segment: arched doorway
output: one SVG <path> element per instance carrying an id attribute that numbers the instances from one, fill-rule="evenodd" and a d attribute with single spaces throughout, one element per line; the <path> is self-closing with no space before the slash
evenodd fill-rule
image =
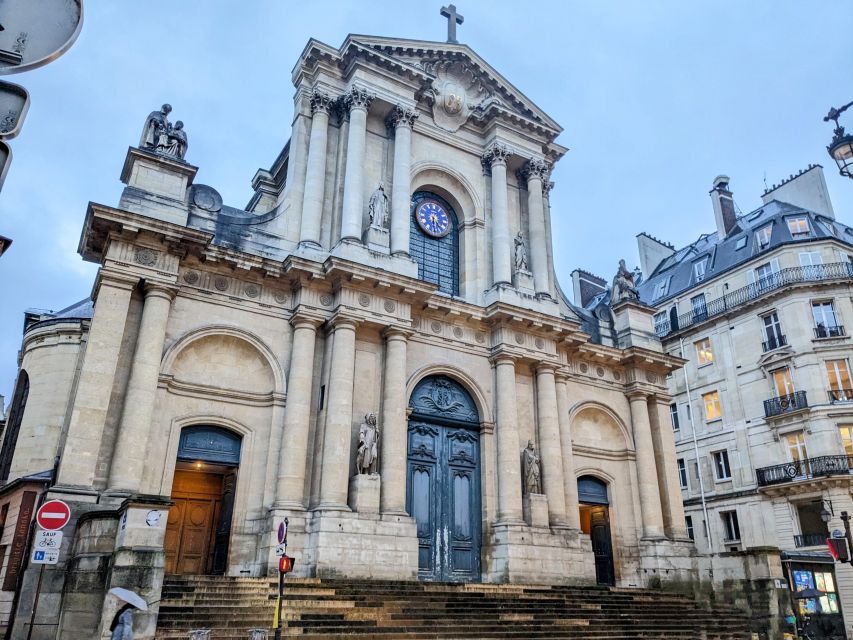
<path id="1" fill-rule="evenodd" d="M 472 398 L 460 384 L 445 376 L 431 376 L 419 381 L 410 398 L 411 412 L 408 425 L 407 476 L 407 511 L 416 519 L 419 544 L 419 577 L 423 580 L 468 582 L 480 580 L 481 521 L 479 415 Z"/>
<path id="2" fill-rule="evenodd" d="M 227 568 L 228 550 L 241 445 L 241 437 L 221 427 L 203 425 L 184 428 L 181 433 L 171 497 L 174 504 L 170 509 L 164 545 L 166 557 L 166 574 L 224 574 Z"/>
<path id="3" fill-rule="evenodd" d="M 609 520 L 609 502 L 607 484 L 594 476 L 585 475 L 577 479 L 581 530 L 590 536 L 595 557 L 596 579 L 598 584 L 605 585 L 615 585 L 612 539 Z"/>

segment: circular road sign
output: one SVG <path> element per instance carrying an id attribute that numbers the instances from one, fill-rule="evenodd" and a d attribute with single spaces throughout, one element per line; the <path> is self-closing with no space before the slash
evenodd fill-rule
<path id="1" fill-rule="evenodd" d="M 43 529 L 50 531 L 54 531 L 62 529 L 68 522 L 70 518 L 70 509 L 66 503 L 60 500 L 50 500 L 41 506 L 37 513 L 36 519 L 39 526 Z"/>

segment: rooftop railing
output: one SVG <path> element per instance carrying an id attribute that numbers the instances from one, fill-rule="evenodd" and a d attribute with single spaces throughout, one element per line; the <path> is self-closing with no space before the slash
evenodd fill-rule
<path id="1" fill-rule="evenodd" d="M 708 301 L 699 309 L 677 316 L 674 321 L 670 319 L 657 322 L 655 328 L 658 336 L 662 338 L 749 303 L 767 294 L 793 284 L 846 279 L 853 278 L 853 263 L 849 262 L 834 263 L 785 268 L 760 278 L 755 282 L 739 289 L 734 290 L 718 298 Z"/>
<path id="2" fill-rule="evenodd" d="M 759 487 L 776 485 L 815 478 L 839 475 L 849 475 L 853 469 L 853 456 L 843 455 L 834 455 L 809 458 L 797 461 L 756 469 L 756 479 Z"/>

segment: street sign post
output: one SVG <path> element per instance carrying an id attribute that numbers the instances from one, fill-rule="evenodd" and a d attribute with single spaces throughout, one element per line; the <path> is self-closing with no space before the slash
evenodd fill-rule
<path id="1" fill-rule="evenodd" d="M 292 570 L 293 565 L 292 560 L 286 555 L 287 541 L 287 532 L 289 521 L 287 517 L 280 524 L 277 531 L 277 538 L 279 543 L 276 549 L 276 555 L 280 558 L 279 563 L 279 570 L 278 595 L 274 614 L 273 627 L 275 640 L 281 640 L 281 612 L 286 573 Z"/>
<path id="2" fill-rule="evenodd" d="M 62 543 L 63 533 L 59 531 L 38 530 L 33 541 L 33 551 L 31 561 L 35 564 L 58 564 L 60 549 Z"/>
<path id="3" fill-rule="evenodd" d="M 66 503 L 60 500 L 49 500 L 42 505 L 37 512 L 36 521 L 41 528 L 48 531 L 56 531 L 60 530 L 67 524 L 70 519 L 70 509 Z"/>

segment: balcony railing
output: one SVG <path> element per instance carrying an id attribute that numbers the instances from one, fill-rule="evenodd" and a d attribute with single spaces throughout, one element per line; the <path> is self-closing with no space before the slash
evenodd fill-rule
<path id="1" fill-rule="evenodd" d="M 853 469 L 853 456 L 843 455 L 821 456 L 783 464 L 756 469 L 757 484 L 761 487 L 782 484 L 819 477 L 850 474 Z"/>
<path id="2" fill-rule="evenodd" d="M 774 350 L 787 345 L 787 340 L 785 335 L 770 336 L 766 341 L 762 342 L 762 348 L 764 352 Z"/>
<path id="3" fill-rule="evenodd" d="M 794 393 L 770 399 L 764 401 L 764 409 L 766 417 L 772 417 L 791 412 L 807 408 L 808 404 L 806 393 L 805 391 L 795 391 Z"/>
<path id="4" fill-rule="evenodd" d="M 814 534 L 802 534 L 794 536 L 795 546 L 796 548 L 819 546 L 824 546 L 829 535 L 828 533 L 820 533 Z"/>
<path id="5" fill-rule="evenodd" d="M 853 278 L 853 263 L 841 262 L 821 265 L 813 265 L 787 268 L 762 277 L 756 282 L 730 292 L 718 298 L 708 301 L 700 308 L 667 320 L 662 320 L 656 323 L 656 333 L 662 338 L 698 323 L 749 303 L 769 293 L 797 283 L 820 282 Z"/>
<path id="6" fill-rule="evenodd" d="M 843 337 L 845 333 L 843 325 L 829 326 L 820 325 L 814 328 L 816 338 L 819 339 L 824 338 Z"/>
<path id="7" fill-rule="evenodd" d="M 833 390 L 829 390 L 828 393 L 830 403 L 847 402 L 853 402 L 853 389 L 835 389 Z"/>

